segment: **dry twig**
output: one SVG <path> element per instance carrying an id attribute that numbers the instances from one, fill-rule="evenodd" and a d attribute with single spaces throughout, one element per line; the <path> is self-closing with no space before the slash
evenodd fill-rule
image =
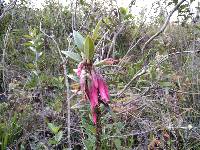
<path id="1" fill-rule="evenodd" d="M 179 2 L 172 10 L 168 16 L 164 24 L 161 29 L 148 40 L 144 45 L 142 49 L 142 53 L 143 52 L 147 45 L 152 41 L 159 35 L 164 31 L 167 26 L 169 22 L 171 17 L 175 11 L 179 8 L 182 3 L 186 1 L 187 0 L 183 0 Z M 137 73 L 136 74 L 130 81 L 130 82 L 127 83 L 123 89 L 123 90 L 116 94 L 112 95 L 113 96 L 121 96 L 125 91 L 131 84 L 132 82 L 140 77 L 145 74 L 148 69 L 149 65 L 149 63 L 148 65 L 146 60 L 145 63 L 145 64 L 143 68 Z"/>
<path id="2" fill-rule="evenodd" d="M 115 32 L 114 35 L 111 45 L 107 54 L 107 57 L 108 59 L 112 51 L 114 52 L 115 48 L 115 44 L 117 39 L 117 36 L 123 31 L 125 24 L 126 23 L 122 24 L 119 30 L 117 31 L 119 32 Z"/>
<path id="3" fill-rule="evenodd" d="M 70 133 L 71 135 L 70 126 L 70 108 L 71 110 L 70 103 L 70 99 L 69 95 L 70 95 L 69 83 L 67 75 L 66 64 L 67 60 L 62 56 L 61 50 L 58 44 L 54 38 L 52 38 L 54 37 L 47 34 L 43 31 L 41 26 L 42 26 L 40 22 L 40 31 L 46 36 L 51 39 L 52 39 L 56 46 L 60 57 L 62 61 L 62 64 L 64 77 L 65 88 L 66 86 L 65 92 L 67 95 L 66 99 L 67 103 L 68 110 L 67 114 L 68 114 L 67 120 L 68 124 L 67 122 L 68 126 L 68 137 L 67 135 L 69 145 L 69 149 L 71 149 L 71 144 Z"/>
<path id="4" fill-rule="evenodd" d="M 12 9 L 12 7 L 13 9 L 15 5 L 17 1 L 18 0 L 13 0 L 15 1 L 12 1 L 9 5 L 4 8 L 2 14 L 0 16 L 0 21 L 1 21 L 8 11 Z"/>
<path id="5" fill-rule="evenodd" d="M 164 31 L 169 23 L 171 17 L 175 11 L 179 8 L 182 3 L 186 1 L 187 0 L 181 0 L 172 10 L 169 14 L 165 22 L 159 31 L 152 36 L 151 37 L 144 45 L 141 51 L 142 51 L 143 54 L 144 52 L 144 51 L 147 45 L 150 44 L 151 40 L 152 41 L 163 32 L 164 32 Z M 149 62 L 145 61 L 145 65 Z"/>

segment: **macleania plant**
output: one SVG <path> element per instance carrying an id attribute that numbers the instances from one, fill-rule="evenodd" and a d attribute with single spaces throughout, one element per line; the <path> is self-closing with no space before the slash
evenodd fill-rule
<path id="1" fill-rule="evenodd" d="M 109 92 L 108 87 L 101 74 L 97 73 L 95 69 L 95 65 L 106 64 L 112 64 L 113 60 L 110 58 L 101 61 L 94 65 L 93 60 L 95 48 L 94 47 L 94 41 L 96 40 L 97 36 L 97 29 L 95 29 L 92 37 L 89 36 L 89 35 L 85 38 L 78 32 L 77 31 L 73 31 L 73 36 L 75 44 L 80 52 L 81 56 L 77 53 L 70 51 L 62 51 L 62 53 L 75 60 L 79 62 L 78 66 L 76 70 L 76 73 L 79 78 L 79 79 L 81 90 L 84 96 L 84 99 L 90 101 L 90 106 L 94 124 L 97 124 L 97 109 L 100 103 L 102 103 L 106 106 L 108 106 L 108 103 L 110 99 L 109 96 Z M 97 26 L 98 28 L 98 23 Z"/>
<path id="2" fill-rule="evenodd" d="M 61 52 L 79 63 L 76 70 L 76 73 L 79 78 L 80 87 L 82 91 L 85 100 L 89 100 L 94 126 L 95 124 L 96 130 L 96 145 L 95 143 L 96 150 L 100 150 L 101 148 L 101 136 L 102 132 L 101 123 L 100 119 L 101 115 L 99 104 L 102 103 L 107 107 L 109 108 L 108 104 L 110 100 L 108 87 L 101 74 L 97 73 L 96 69 L 95 68 L 96 65 L 107 64 L 113 64 L 114 60 L 110 58 L 104 60 L 94 64 L 93 61 L 94 53 L 95 49 L 94 46 L 94 42 L 98 36 L 98 31 L 100 23 L 98 23 L 93 33 L 93 35 L 91 38 L 89 35 L 85 38 L 78 32 L 77 31 L 73 31 L 73 36 L 75 44 L 79 50 L 79 54 L 71 51 L 63 51 Z M 79 55 L 80 52 L 81 56 Z"/>
<path id="3" fill-rule="evenodd" d="M 99 102 L 104 102 L 102 103 L 107 104 L 109 101 L 109 94 L 108 87 L 106 83 L 100 74 L 96 73 L 95 69 L 92 63 L 88 63 L 87 61 L 83 61 L 78 65 L 77 74 L 78 75 L 80 79 L 80 83 L 81 89 L 82 90 L 85 97 L 85 99 L 86 99 L 90 100 L 91 110 L 94 124 L 96 124 L 97 120 L 97 115 L 95 110 L 96 108 L 97 106 L 98 108 Z"/>

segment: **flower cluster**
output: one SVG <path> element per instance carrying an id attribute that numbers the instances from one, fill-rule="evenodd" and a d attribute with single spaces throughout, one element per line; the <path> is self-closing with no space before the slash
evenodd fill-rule
<path id="1" fill-rule="evenodd" d="M 109 94 L 108 87 L 102 76 L 95 71 L 94 66 L 93 66 L 90 64 L 84 62 L 80 62 L 78 66 L 77 72 L 77 76 L 80 78 L 80 82 L 81 90 L 82 90 L 85 97 L 85 98 L 90 100 L 91 110 L 94 124 L 96 124 L 97 120 L 97 114 L 95 110 L 96 108 L 99 104 L 100 100 L 104 103 L 107 104 L 109 101 Z"/>

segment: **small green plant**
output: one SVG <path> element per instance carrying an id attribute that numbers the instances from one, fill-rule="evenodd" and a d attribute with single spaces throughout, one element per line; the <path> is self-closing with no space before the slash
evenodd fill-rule
<path id="1" fill-rule="evenodd" d="M 1 121 L 0 124 L 0 146 L 1 150 L 6 150 L 8 145 L 12 143 L 19 137 L 22 132 L 22 130 L 21 126 L 18 121 L 17 114 L 15 114 L 11 119 L 7 121 L 5 120 Z"/>
<path id="2" fill-rule="evenodd" d="M 49 144 L 53 145 L 57 145 L 56 146 L 60 143 L 62 138 L 63 138 L 63 131 L 60 131 L 60 126 L 57 126 L 52 123 L 48 123 L 48 127 L 50 130 L 53 135 L 54 133 L 54 136 L 49 140 Z"/>

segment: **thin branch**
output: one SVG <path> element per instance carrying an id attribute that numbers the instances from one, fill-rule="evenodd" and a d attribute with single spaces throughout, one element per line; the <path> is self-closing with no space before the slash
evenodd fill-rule
<path id="1" fill-rule="evenodd" d="M 144 50 L 148 44 L 152 41 L 165 30 L 169 22 L 171 17 L 175 11 L 179 8 L 182 3 L 186 1 L 187 0 L 181 0 L 172 10 L 169 14 L 165 22 L 159 31 L 150 38 L 144 45 L 141 51 L 142 51 L 143 54 Z"/>
<path id="2" fill-rule="evenodd" d="M 137 41 L 134 45 L 132 43 L 131 45 L 124 57 L 123 57 L 119 63 L 119 65 L 123 65 L 121 64 L 125 62 L 124 60 L 125 60 L 128 55 L 129 57 L 129 53 L 139 44 L 142 39 L 144 39 L 144 37 L 142 37 L 138 40 Z M 142 30 L 146 20 L 146 18 L 140 23 L 138 31 L 137 30 L 136 35 L 139 34 L 140 34 L 141 30 Z M 151 12 L 151 10 L 153 6 L 152 6 L 149 12 Z"/>
<path id="3" fill-rule="evenodd" d="M 195 54 L 200 52 L 200 50 L 196 50 L 198 51 L 185 51 L 172 53 L 165 55 L 158 61 L 158 64 L 160 64 L 169 59 L 169 57 L 174 55 L 178 55 L 183 54 L 181 55 L 186 54 Z"/>
<path id="4" fill-rule="evenodd" d="M 96 51 L 98 51 L 101 44 L 103 40 L 107 35 L 109 32 L 110 31 L 106 31 L 104 34 L 95 47 Z"/>
<path id="5" fill-rule="evenodd" d="M 145 134 L 153 131 L 157 130 L 157 128 L 154 128 L 148 131 L 144 131 L 142 132 L 140 131 L 133 133 L 125 135 L 119 135 L 109 136 L 105 138 L 102 139 L 105 140 L 111 138 L 122 138 L 130 136 L 133 136 Z"/>
<path id="6" fill-rule="evenodd" d="M 71 114 L 70 109 L 71 109 L 70 104 L 70 96 L 69 81 L 67 75 L 66 63 L 66 59 L 62 56 L 61 50 L 58 44 L 54 38 L 53 37 L 55 36 L 51 36 L 47 34 L 42 30 L 41 26 L 42 26 L 40 22 L 40 31 L 46 36 L 51 39 L 52 39 L 56 46 L 60 57 L 62 61 L 62 64 L 64 77 L 65 88 L 66 86 L 65 92 L 67 95 L 66 99 L 67 103 L 67 108 L 68 106 L 67 111 L 68 109 L 67 114 L 68 114 L 67 119 L 68 124 L 67 122 L 68 133 L 67 131 L 68 135 L 67 136 L 69 145 L 69 149 L 71 150 L 71 141 L 70 136 L 71 132 L 70 125 L 71 124 L 70 121 L 70 112 Z"/>
<path id="7" fill-rule="evenodd" d="M 146 67 L 142 68 L 144 69 L 138 71 L 134 77 L 130 80 L 130 82 L 125 85 L 125 86 L 119 93 L 111 95 L 111 96 L 116 97 L 121 96 L 125 91 L 131 84 L 133 81 L 139 78 L 146 73 L 148 68 Z"/>
<path id="8" fill-rule="evenodd" d="M 74 30 L 74 23 L 75 19 L 74 21 L 73 8 L 73 1 L 71 0 L 71 8 L 72 18 L 71 16 L 72 21 L 71 19 L 72 23 L 71 22 L 72 25 L 72 30 Z"/>
<path id="9" fill-rule="evenodd" d="M 146 66 L 141 70 L 137 72 L 139 73 L 136 73 L 136 74 L 131 80 L 124 88 L 122 91 L 117 94 L 110 95 L 115 97 L 116 96 L 121 96 L 121 93 L 122 95 L 129 86 L 130 86 L 133 81 L 137 79 L 143 75 L 147 72 L 148 66 Z M 177 54 L 186 53 L 197 53 L 200 51 L 185 51 L 181 52 L 179 52 L 168 54 L 167 56 L 163 56 L 165 57 L 158 63 L 161 63 L 166 60 L 169 56 Z M 195 94 L 197 94 L 196 92 Z"/>
<path id="10" fill-rule="evenodd" d="M 136 132 L 125 135 L 117 135 L 109 136 L 102 139 L 104 140 L 112 138 L 122 138 L 130 136 L 142 135 L 143 134 L 150 133 L 150 132 L 159 130 L 159 127 L 155 127 L 157 128 L 153 128 L 153 129 L 141 132 L 141 131 Z M 182 126 L 172 127 L 168 126 L 170 127 L 165 127 L 169 130 L 179 129 L 188 130 L 189 129 L 188 126 Z M 197 128 L 198 130 L 198 127 L 194 127 L 192 128 Z"/>
<path id="11" fill-rule="evenodd" d="M 168 16 L 164 24 L 159 31 L 150 38 L 144 45 L 142 49 L 142 53 L 143 52 L 147 45 L 159 35 L 164 31 L 167 26 L 169 22 L 171 17 L 175 11 L 179 8 L 182 3 L 186 1 L 187 0 L 183 0 L 179 2 L 172 10 Z M 132 82 L 140 77 L 146 73 L 149 66 L 149 64 L 147 64 L 147 60 L 146 59 L 145 65 L 142 70 L 141 70 L 137 73 L 136 74 L 131 80 L 130 82 L 126 84 L 124 88 L 118 93 L 110 96 L 121 96 L 125 91 L 131 84 Z"/>
<path id="12" fill-rule="evenodd" d="M 5 59 L 6 55 L 6 49 L 8 45 L 8 41 L 11 29 L 12 29 L 11 24 L 9 25 L 4 38 L 3 41 L 3 50 L 2 48 L 3 53 L 2 54 L 2 58 L 1 62 L 3 69 L 2 70 L 2 74 L 3 86 L 3 90 L 6 91 L 6 77 L 5 79 L 6 75 L 6 63 Z"/>
<path id="13" fill-rule="evenodd" d="M 111 45 L 107 54 L 107 58 L 109 58 L 110 54 L 112 51 L 113 50 L 114 52 L 115 48 L 115 44 L 117 39 L 117 37 L 122 31 L 124 29 L 125 23 L 123 24 L 122 25 L 118 31 L 119 32 L 115 32 L 114 35 Z"/>
<path id="14" fill-rule="evenodd" d="M 124 56 L 119 63 L 120 66 L 128 56 L 131 51 L 137 46 L 144 37 L 142 37 L 131 47 L 130 47 L 126 54 Z"/>
<path id="15" fill-rule="evenodd" d="M 133 81 L 137 79 L 143 75 L 147 72 L 148 66 L 146 66 L 141 70 L 137 72 L 139 73 L 136 73 L 136 74 L 131 80 L 124 88 L 122 91 L 117 94 L 114 94 L 110 96 L 116 97 L 117 96 L 121 96 L 125 91 L 131 84 Z M 168 59 L 169 56 L 177 54 L 186 53 L 198 53 L 199 51 L 200 50 L 196 51 L 187 51 L 172 53 L 167 55 L 163 57 L 161 61 L 158 63 L 161 63 L 167 59 Z M 115 66 L 118 67 L 120 66 Z M 194 93 L 197 94 L 199 93 Z"/>
<path id="16" fill-rule="evenodd" d="M 12 1 L 9 5 L 4 8 L 2 13 L 0 17 L 0 21 L 1 21 L 8 11 L 12 9 L 12 7 L 13 9 L 15 5 L 17 1 L 18 0 L 13 0 L 15 1 Z"/>
<path id="17" fill-rule="evenodd" d="M 72 20 L 74 21 L 73 24 L 74 22 L 73 29 L 76 30 L 77 29 L 76 24 L 77 20 L 76 22 L 77 15 L 77 11 L 78 1 L 76 0 L 75 5 L 75 11 L 73 17 L 74 19 Z"/>

